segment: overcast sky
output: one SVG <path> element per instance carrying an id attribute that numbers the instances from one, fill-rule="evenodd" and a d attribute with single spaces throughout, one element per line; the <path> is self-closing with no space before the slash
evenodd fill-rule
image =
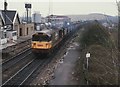
<path id="1" fill-rule="evenodd" d="M 25 13 L 25 8 L 24 4 L 27 3 L 31 3 L 32 5 L 31 13 L 32 12 L 37 11 L 41 13 L 43 17 L 44 16 L 47 16 L 50 12 L 50 14 L 65 15 L 80 14 L 84 14 L 97 13 L 101 13 L 111 15 L 113 16 L 118 15 L 117 7 L 116 2 L 115 0 L 20 0 L 19 1 L 17 0 L 7 0 L 8 4 L 8 9 L 11 9 L 15 10 L 16 9 L 19 13 L 20 16 L 23 16 Z M 3 4 L 4 0 L 0 0 L 0 9 L 3 9 Z M 49 8 L 50 6 L 50 10 L 49 12 Z M 50 5 L 49 2 L 49 1 L 50 1 Z"/>

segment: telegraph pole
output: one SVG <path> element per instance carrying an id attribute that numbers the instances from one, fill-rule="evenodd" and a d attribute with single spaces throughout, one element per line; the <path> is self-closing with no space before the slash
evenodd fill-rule
<path id="1" fill-rule="evenodd" d="M 5 15 L 4 13 L 5 17 L 4 15 L 5 19 L 5 23 L 4 26 L 6 26 L 6 17 L 7 5 L 8 5 L 6 0 L 4 0 L 4 9 Z"/>
<path id="2" fill-rule="evenodd" d="M 32 5 L 28 3 L 26 3 L 25 6 L 27 14 L 27 23 L 29 22 L 28 19 L 28 15 L 31 19 L 31 11 Z M 30 17 L 29 15 L 28 11 L 29 13 L 29 8 L 30 10 Z"/>

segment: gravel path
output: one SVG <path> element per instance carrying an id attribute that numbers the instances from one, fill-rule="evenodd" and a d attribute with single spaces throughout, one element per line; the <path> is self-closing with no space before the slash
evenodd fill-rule
<path id="1" fill-rule="evenodd" d="M 74 42 L 72 43 L 71 44 L 67 50 L 65 55 L 63 55 L 63 60 L 62 58 L 59 62 L 59 64 L 56 69 L 54 73 L 54 79 L 51 80 L 49 84 L 52 85 L 75 85 L 76 83 L 76 81 L 72 79 L 74 79 L 73 75 L 74 73 L 74 67 L 76 62 L 80 57 L 79 58 L 80 53 L 79 55 L 79 48 L 78 50 L 79 46 L 78 43 Z"/>

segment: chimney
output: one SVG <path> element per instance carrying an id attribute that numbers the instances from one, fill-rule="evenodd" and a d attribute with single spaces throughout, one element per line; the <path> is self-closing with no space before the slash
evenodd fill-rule
<path id="1" fill-rule="evenodd" d="M 6 17 L 7 5 L 8 5 L 6 0 L 4 0 L 4 5 L 5 17 L 5 25 L 3 26 L 6 26 Z"/>
<path id="2" fill-rule="evenodd" d="M 7 4 L 6 0 L 4 2 L 4 9 L 6 12 L 7 8 L 8 2 Z"/>

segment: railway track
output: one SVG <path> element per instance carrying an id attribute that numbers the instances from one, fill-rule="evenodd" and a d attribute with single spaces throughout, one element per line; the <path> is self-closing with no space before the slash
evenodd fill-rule
<path id="1" fill-rule="evenodd" d="M 33 73 L 29 76 L 28 77 L 26 80 L 25 79 L 21 85 L 30 85 L 34 79 L 36 79 L 38 75 L 39 75 L 43 72 L 41 71 L 45 68 L 43 66 L 44 66 L 48 64 L 52 61 L 52 59 L 56 57 L 57 54 L 60 54 L 61 50 L 62 52 L 65 46 L 66 47 L 69 42 L 75 37 L 73 36 L 70 37 L 70 39 L 69 37 L 67 41 L 63 41 L 63 43 L 62 45 L 61 43 L 62 47 L 61 46 L 55 50 L 53 54 L 51 54 L 51 55 L 45 62 L 45 64 L 44 62 L 42 67 L 40 67 L 36 70 L 37 71 Z M 65 43 L 64 44 L 64 42 L 65 42 Z"/>
<path id="2" fill-rule="evenodd" d="M 4 86 L 2 87 L 7 86 L 11 86 L 11 87 L 15 86 L 26 85 L 27 82 L 30 82 L 31 78 L 35 75 L 36 71 L 38 72 L 39 69 L 39 73 L 44 67 L 44 66 L 48 64 L 52 59 L 53 58 L 55 57 L 51 56 L 50 58 L 45 58 L 39 59 L 32 57 L 32 60 L 30 61 L 20 69 L 14 74 L 11 76 L 10 77 L 10 78 L 2 82 L 4 83 L 0 86 Z M 17 60 L 18 61 L 17 59 L 20 59 L 22 60 L 23 58 L 28 58 L 26 54 L 26 53 L 27 52 L 23 53 L 18 56 L 19 58 L 17 58 L 17 57 L 12 59 L 8 61 L 3 63 L 3 65 L 8 64 L 8 65 L 5 66 L 8 66 L 9 69 L 9 65 L 8 63 L 11 62 L 10 65 L 12 62 L 10 61 L 15 61 L 13 62 L 14 64 L 13 65 L 17 64 Z M 4 72 L 7 68 L 5 67 L 3 67 Z M 24 53 L 24 57 L 23 56 Z M 19 57 L 20 55 L 21 57 Z M 28 53 L 29 55 L 29 52 Z"/>
<path id="3" fill-rule="evenodd" d="M 34 59 L 28 63 L 16 73 L 12 76 L 6 81 L 1 85 L 3 86 L 7 85 L 11 86 L 9 85 L 14 85 L 13 81 L 14 82 L 15 81 L 16 83 L 17 79 L 16 81 L 13 79 L 18 78 L 17 76 L 20 74 L 18 73 L 20 73 L 33 62 L 35 59 Z M 22 75 L 21 78 L 23 77 Z M 21 77 L 19 77 L 19 78 L 20 78 Z"/>
<path id="4" fill-rule="evenodd" d="M 4 82 L 9 78 L 15 73 L 22 67 L 26 64 L 25 63 L 29 62 L 31 59 L 32 58 L 25 58 L 31 56 L 31 50 L 29 49 L 26 50 L 20 53 L 16 56 L 14 56 L 14 57 L 9 59 L 6 61 L 2 63 L 2 82 Z"/>
<path id="5" fill-rule="evenodd" d="M 23 67 L 29 62 L 33 59 L 32 53 L 31 52 L 23 56 L 20 60 L 13 62 L 13 61 L 8 63 L 8 64 L 3 66 L 2 73 L 2 81 L 3 83 L 12 76 L 19 70 Z M 12 63 L 13 63 L 13 64 L 12 65 Z"/>
<path id="6" fill-rule="evenodd" d="M 52 61 L 53 58 L 57 58 L 56 55 L 58 55 L 62 52 L 65 47 L 67 47 L 67 46 L 70 42 L 73 38 L 74 39 L 75 36 L 74 35 L 72 36 L 71 37 L 66 40 L 68 41 L 63 41 L 63 44 L 60 45 L 63 45 L 59 47 L 61 48 L 57 48 L 54 52 L 55 53 L 51 54 L 50 58 L 47 58 L 50 60 L 45 60 L 47 61 L 42 65 L 46 65 L 50 63 L 50 61 Z M 43 69 L 45 68 L 43 67 L 39 67 L 37 71 L 35 72 L 33 73 L 35 74 L 33 74 L 27 78 L 28 79 L 24 81 L 21 85 L 30 85 L 33 81 L 34 80 L 40 76 L 37 76 L 41 74 Z M 38 83 L 34 83 L 34 85 L 40 84 Z"/>
<path id="7" fill-rule="evenodd" d="M 17 56 L 13 58 L 8 61 L 4 62 L 2 65 L 2 72 L 6 71 L 8 69 L 22 60 L 23 60 L 32 53 L 31 52 L 30 50 L 28 51 L 23 53 L 18 56 Z"/>
<path id="8" fill-rule="evenodd" d="M 28 81 L 28 77 L 29 79 L 32 75 L 33 74 L 37 71 L 35 70 L 39 70 L 37 69 L 44 67 L 44 65 L 45 65 L 52 59 L 50 58 L 49 58 L 45 59 L 47 58 L 43 59 L 36 59 L 34 58 L 33 60 L 28 63 L 21 69 L 10 78 L 2 84 L 3 87 L 7 85 L 7 86 L 11 86 L 12 87 L 13 85 L 17 85 L 18 86 L 23 85 L 26 81 L 27 79 Z"/>
<path id="9" fill-rule="evenodd" d="M 28 63 L 22 68 L 8 79 L 7 80 L 3 82 L 2 86 L 4 87 L 5 86 L 11 86 L 12 87 L 13 85 L 18 86 L 22 85 L 26 85 L 27 82 L 31 82 L 30 81 L 33 76 L 35 76 L 35 73 L 37 76 L 38 72 L 40 72 L 44 67 L 44 66 L 48 64 L 52 59 L 53 58 L 54 58 L 52 54 L 51 57 L 47 58 L 40 58 L 42 59 L 33 58 L 33 60 L 32 60 Z"/>
<path id="10" fill-rule="evenodd" d="M 38 69 L 39 65 L 40 67 L 44 65 L 43 63 L 47 60 L 46 59 L 40 60 L 42 59 L 37 59 L 33 57 L 30 49 L 28 50 L 27 50 L 18 55 L 13 58 L 12 58 L 7 61 L 3 63 L 3 70 L 2 68 L 3 77 L 2 84 L 3 82 L 2 86 L 9 85 L 9 86 L 16 85 L 21 85 L 27 80 L 29 80 L 27 79 L 31 77 L 30 76 Z M 7 78 L 3 76 L 6 74 L 8 76 Z M 49 58 L 48 60 L 50 60 Z"/>
<path id="11" fill-rule="evenodd" d="M 44 59 L 42 63 L 37 66 L 39 67 L 35 67 L 37 68 L 33 70 L 28 76 L 20 85 L 29 85 L 32 79 L 36 78 L 36 77 L 42 70 L 42 68 L 43 70 L 45 66 L 49 63 L 51 62 L 49 61 L 51 61 L 53 57 L 49 57 L 51 58 Z"/>
<path id="12" fill-rule="evenodd" d="M 2 65 L 4 65 L 9 62 L 15 60 L 17 60 L 23 55 L 27 52 L 28 52 L 32 49 L 30 48 L 27 49 L 14 56 L 4 61 L 2 61 Z"/>
<path id="13" fill-rule="evenodd" d="M 26 58 L 29 59 L 28 55 L 29 57 L 31 53 L 31 52 L 32 51 L 29 50 L 25 51 L 18 55 L 13 58 L 10 59 L 3 63 L 3 67 L 2 71 L 3 75 L 6 74 L 8 74 L 6 75 L 10 77 L 4 78 L 3 77 L 2 84 L 3 82 L 2 86 L 10 85 L 8 86 L 17 85 L 21 85 L 25 83 L 28 79 L 29 78 L 35 73 L 35 71 L 39 69 L 39 70 L 43 68 L 44 66 L 44 65 L 48 64 L 48 63 L 51 59 L 52 58 L 47 58 L 46 60 L 46 58 L 41 60 L 41 59 L 32 58 L 32 60 L 30 61 L 25 65 L 21 68 L 16 69 L 15 67 L 19 67 L 18 64 L 20 64 L 20 60 L 21 62 L 25 62 Z M 10 71 L 11 73 L 12 71 L 12 75 L 9 75 Z M 16 71 L 18 72 L 15 73 L 15 72 Z M 16 70 L 14 71 L 14 69 Z M 13 73 L 14 72 L 14 74 Z"/>

